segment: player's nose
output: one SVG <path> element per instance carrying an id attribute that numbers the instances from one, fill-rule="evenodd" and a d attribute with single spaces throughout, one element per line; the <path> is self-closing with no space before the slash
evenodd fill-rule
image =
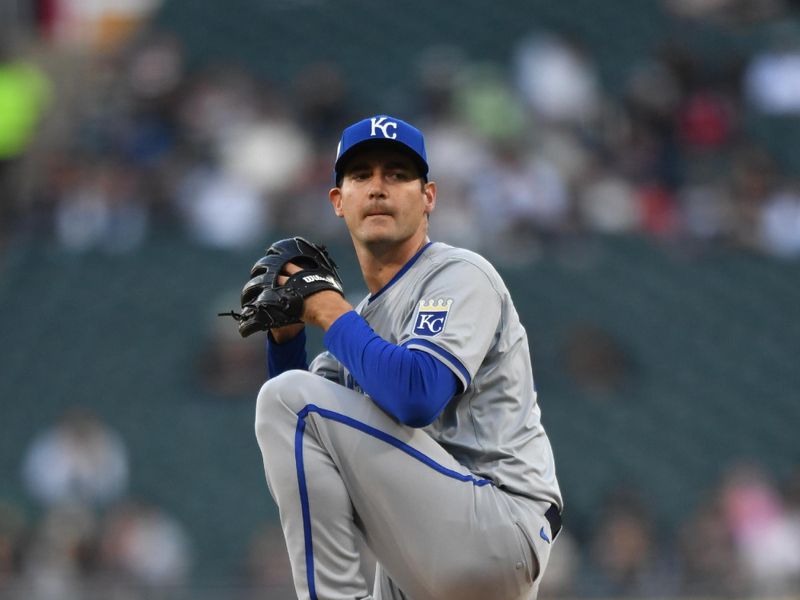
<path id="1" fill-rule="evenodd" d="M 369 183 L 369 195 L 370 199 L 385 198 L 387 194 L 384 178 L 380 176 L 373 176 Z"/>

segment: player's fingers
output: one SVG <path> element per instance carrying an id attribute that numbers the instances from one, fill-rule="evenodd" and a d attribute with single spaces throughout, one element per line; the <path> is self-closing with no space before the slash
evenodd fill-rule
<path id="1" fill-rule="evenodd" d="M 281 270 L 281 273 L 278 278 L 277 281 L 279 285 L 284 285 L 288 279 L 288 277 L 302 270 L 300 267 L 290 262 L 284 265 Z"/>
<path id="2" fill-rule="evenodd" d="M 290 275 L 298 272 L 303 270 L 298 266 L 293 263 L 289 262 L 283 266 L 282 273 L 286 273 Z"/>

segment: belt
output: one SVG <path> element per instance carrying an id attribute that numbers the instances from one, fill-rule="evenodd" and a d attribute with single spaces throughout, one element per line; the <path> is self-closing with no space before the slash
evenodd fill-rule
<path id="1" fill-rule="evenodd" d="M 554 540 L 560 531 L 562 526 L 562 518 L 557 506 L 552 503 L 545 513 L 545 517 L 549 523 L 552 535 Z"/>

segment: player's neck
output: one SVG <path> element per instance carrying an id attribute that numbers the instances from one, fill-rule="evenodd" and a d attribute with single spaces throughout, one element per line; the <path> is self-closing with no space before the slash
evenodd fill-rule
<path id="1" fill-rule="evenodd" d="M 371 295 L 382 289 L 429 240 L 426 235 L 421 240 L 416 236 L 401 244 L 388 244 L 384 245 L 378 244 L 367 246 L 356 246 L 356 252 L 365 282 Z"/>

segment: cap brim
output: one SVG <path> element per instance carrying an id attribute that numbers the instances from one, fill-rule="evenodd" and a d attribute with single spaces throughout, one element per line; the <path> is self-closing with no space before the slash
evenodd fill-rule
<path id="1" fill-rule="evenodd" d="M 371 147 L 385 147 L 400 151 L 413 160 L 419 171 L 421 177 L 426 178 L 429 170 L 427 165 L 415 150 L 403 142 L 389 139 L 369 139 L 358 142 L 346 150 L 336 161 L 334 167 L 334 172 L 337 180 L 343 175 L 343 171 L 351 157 L 360 151 L 369 149 Z"/>

